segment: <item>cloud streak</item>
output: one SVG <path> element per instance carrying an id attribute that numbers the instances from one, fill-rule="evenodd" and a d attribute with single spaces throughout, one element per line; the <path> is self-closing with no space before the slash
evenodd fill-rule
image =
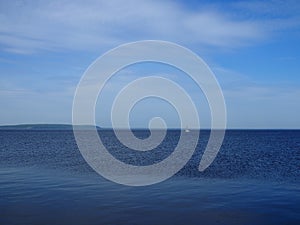
<path id="1" fill-rule="evenodd" d="M 99 1 L 59 0 L 13 1 L 0 1 L 0 50 L 1 56 L 0 103 L 5 106 L 1 112 L 0 123 L 45 122 L 70 122 L 72 99 L 76 86 L 85 68 L 101 53 L 126 42 L 147 39 L 161 39 L 174 42 L 186 46 L 205 58 L 215 73 L 224 92 L 228 110 L 230 128 L 256 127 L 291 128 L 300 127 L 298 98 L 300 98 L 297 60 L 299 56 L 297 35 L 299 35 L 300 19 L 299 13 L 300 5 L 297 1 L 247 1 L 223 3 L 219 1 L 215 2 L 203 2 L 194 4 L 190 2 L 172 1 L 129 0 L 125 2 L 119 1 Z M 97 105 L 108 111 L 100 114 L 100 121 L 107 121 L 110 101 L 125 84 L 144 75 L 161 75 L 174 81 L 181 85 L 197 103 L 205 126 L 209 127 L 209 113 L 202 92 L 184 76 L 180 76 L 173 70 L 144 65 L 135 69 L 127 68 L 106 86 L 103 101 Z M 144 104 L 141 108 L 151 112 Z M 154 101 L 155 106 L 160 109 L 160 105 Z M 250 48 L 239 48 L 246 46 Z"/>
<path id="2" fill-rule="evenodd" d="M 18 53 L 29 53 L 39 51 L 91 50 L 95 49 L 108 48 L 121 43 L 143 39 L 162 39 L 182 43 L 187 43 L 223 47 L 236 47 L 260 40 L 266 36 L 266 32 L 261 21 L 255 21 L 241 18 L 237 19 L 216 9 L 205 6 L 196 10 L 192 10 L 172 1 L 145 1 L 130 0 L 125 3 L 118 1 L 55 1 L 11 1 L 1 2 L 0 26 L 0 42 L 3 50 Z"/>

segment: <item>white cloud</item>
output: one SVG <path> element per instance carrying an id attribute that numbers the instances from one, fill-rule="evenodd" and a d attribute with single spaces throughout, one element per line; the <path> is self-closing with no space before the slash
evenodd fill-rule
<path id="1" fill-rule="evenodd" d="M 1 2 L 0 13 L 0 43 L 4 46 L 3 50 L 19 53 L 30 52 L 42 50 L 52 51 L 67 50 L 90 50 L 110 47 L 124 42 L 145 39 L 161 39 L 183 43 L 191 43 L 207 45 L 233 47 L 261 39 L 266 34 L 260 22 L 255 22 L 243 20 L 237 20 L 216 10 L 205 7 L 196 11 L 185 8 L 179 4 L 171 1 L 142 1 L 132 0 L 124 2 L 118 1 L 53 1 L 39 1 L 29 2 L 13 1 Z"/>
<path id="2" fill-rule="evenodd" d="M 189 9 L 173 1 L 130 0 L 126 1 L 63 1 L 55 0 L 51 1 L 0 1 L 0 42 L 1 50 L 19 54 L 25 54 L 43 51 L 68 51 L 73 50 L 102 52 L 125 42 L 146 39 L 161 39 L 177 42 L 186 46 L 203 46 L 233 48 L 252 43 L 267 38 L 275 32 L 298 27 L 300 19 L 297 13 L 300 8 L 296 1 L 291 4 L 280 1 L 263 2 L 259 1 L 252 2 L 247 1 L 210 7 L 209 3 L 205 3 L 197 8 Z M 40 71 L 29 72 L 14 76 L 2 68 L 0 84 L 0 100 L 6 109 L 1 114 L 1 123 L 42 122 L 62 122 L 71 121 L 72 98 L 79 76 L 71 79 L 65 68 L 61 67 L 62 72 L 52 71 L 54 80 L 49 80 L 39 74 L 57 67 L 47 67 L 40 66 Z M 223 89 L 226 100 L 229 118 L 229 126 L 237 128 L 262 127 L 300 127 L 299 102 L 300 95 L 299 88 L 282 87 L 260 84 L 246 76 L 230 70 L 218 67 L 213 69 Z M 125 75 L 114 80 L 105 88 L 109 92 L 104 101 L 105 108 L 113 96 L 111 93 L 119 90 L 123 85 L 140 76 L 130 71 L 125 71 Z M 203 103 L 202 97 L 184 80 L 183 84 L 198 102 Z M 176 74 L 163 74 L 163 76 L 177 81 Z M 19 63 L 0 57 L 0 61 L 8 64 Z M 199 104 L 202 114 L 206 118 L 205 106 Z M 16 67 L 23 68 L 20 63 Z M 84 71 L 81 67 L 80 74 Z"/>

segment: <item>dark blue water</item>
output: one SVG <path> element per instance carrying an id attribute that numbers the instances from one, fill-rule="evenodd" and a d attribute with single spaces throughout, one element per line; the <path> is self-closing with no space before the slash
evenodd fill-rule
<path id="1" fill-rule="evenodd" d="M 0 224 L 185 224 L 300 224 L 300 131 L 294 131 L 270 130 L 266 131 L 242 130 L 232 130 L 226 132 L 225 140 L 217 157 L 211 166 L 203 172 L 197 171 L 198 165 L 209 136 L 209 131 L 202 131 L 199 143 L 194 155 L 187 165 L 173 177 L 159 184 L 143 187 L 131 187 L 119 185 L 106 180 L 93 171 L 83 159 L 76 145 L 72 131 L 0 131 Z M 128 163 L 136 165 L 144 165 L 163 160 L 171 153 L 179 138 L 179 131 L 169 131 L 165 140 L 155 151 L 143 152 L 138 153 L 130 150 L 120 144 L 111 131 L 100 131 L 101 138 L 114 156 Z M 136 131 L 136 136 L 143 138 L 150 134 L 146 131 Z"/>

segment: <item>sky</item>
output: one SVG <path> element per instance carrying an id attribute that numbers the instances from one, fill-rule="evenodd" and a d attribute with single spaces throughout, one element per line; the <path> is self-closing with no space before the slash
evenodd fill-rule
<path id="1" fill-rule="evenodd" d="M 123 1 L 93 1 L 66 0 L 8 1 L 0 0 L 0 125 L 38 123 L 72 123 L 72 106 L 75 90 L 83 74 L 92 62 L 109 50 L 127 42 L 146 40 L 161 40 L 173 42 L 190 49 L 205 61 L 214 73 L 222 89 L 227 109 L 227 128 L 263 128 L 300 129 L 300 4 L 298 0 L 282 1 L 186 1 L 182 0 L 170 1 L 131 0 Z M 115 96 L 126 84 L 138 78 L 148 76 L 161 76 L 172 80 L 187 90 L 196 105 L 203 128 L 210 128 L 210 112 L 203 94 L 186 74 L 171 66 L 150 63 L 128 66 L 115 74 L 105 87 L 98 99 L 95 116 L 97 125 L 110 128 L 110 109 Z M 169 127 L 178 127 L 178 116 L 170 104 L 158 99 L 144 99 L 130 113 L 130 122 L 133 127 L 145 127 L 153 116 L 160 116 L 164 118 Z"/>

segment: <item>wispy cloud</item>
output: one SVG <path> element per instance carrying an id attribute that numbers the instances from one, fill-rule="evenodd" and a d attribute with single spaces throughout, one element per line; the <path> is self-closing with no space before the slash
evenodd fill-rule
<path id="1" fill-rule="evenodd" d="M 297 61 L 299 57 L 296 36 L 300 34 L 300 4 L 295 0 L 283 1 L 279 0 L 263 1 L 231 1 L 224 3 L 220 1 L 203 1 L 199 3 L 184 1 L 133 0 L 123 1 L 40 0 L 32 1 L 13 0 L 0 2 L 0 50 L 1 56 L 0 103 L 6 106 L 1 110 L 0 123 L 45 122 L 70 122 L 73 94 L 82 74 L 87 66 L 101 53 L 125 42 L 147 39 L 161 39 L 178 43 L 188 47 L 209 61 L 224 92 L 226 100 L 230 127 L 299 127 L 300 122 L 298 101 L 300 97 Z M 161 67 L 145 67 L 148 74 L 142 69 L 127 68 L 118 74 L 120 75 L 106 84 L 103 103 L 99 97 L 99 106 L 106 112 L 99 114 L 105 122 L 110 114 L 108 105 L 112 103 L 113 98 L 124 85 L 144 75 L 158 75 L 171 79 L 181 85 L 191 96 L 198 105 L 201 115 L 205 118 L 204 125 L 209 124 L 209 112 L 206 108 L 203 96 L 191 81 L 171 70 L 165 70 Z M 200 49 L 209 50 L 209 55 L 204 53 Z M 153 84 L 140 88 L 151 88 Z"/>
<path id="2" fill-rule="evenodd" d="M 267 34 L 263 21 L 253 20 L 249 18 L 237 18 L 205 4 L 196 10 L 189 9 L 173 1 L 145 1 L 130 0 L 125 2 L 115 1 L 55 1 L 2 1 L 0 9 L 0 41 L 3 50 L 18 53 L 29 53 L 42 50 L 51 51 L 74 50 L 90 50 L 110 47 L 124 42 L 145 39 L 161 39 L 183 43 L 188 43 L 224 47 L 234 47 L 247 44 L 264 38 Z M 251 7 L 242 4 L 240 8 Z"/>

